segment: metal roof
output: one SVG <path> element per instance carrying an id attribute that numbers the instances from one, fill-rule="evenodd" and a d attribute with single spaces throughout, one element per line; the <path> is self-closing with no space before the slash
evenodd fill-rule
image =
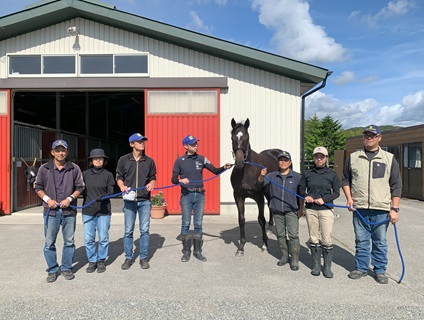
<path id="1" fill-rule="evenodd" d="M 28 6 L 23 10 L 0 18 L 0 41 L 68 20 L 78 18 L 82 18 L 166 42 L 214 56 L 294 79 L 301 82 L 301 94 L 306 92 L 324 79 L 329 69 L 323 68 L 245 46 L 195 32 L 118 10 L 115 6 L 95 0 L 44 0 Z"/>

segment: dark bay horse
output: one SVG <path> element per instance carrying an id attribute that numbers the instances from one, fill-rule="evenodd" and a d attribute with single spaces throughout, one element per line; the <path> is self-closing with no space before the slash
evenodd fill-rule
<path id="1" fill-rule="evenodd" d="M 245 238 L 245 198 L 251 198 L 256 202 L 258 207 L 258 221 L 261 227 L 263 239 L 262 252 L 267 248 L 268 237 L 266 231 L 266 222 L 264 212 L 265 196 L 269 202 L 269 188 L 262 188 L 256 183 L 262 167 L 246 163 L 249 162 L 260 165 L 268 169 L 268 172 L 278 170 L 278 153 L 282 150 L 276 149 L 269 149 L 258 153 L 251 149 L 248 130 L 250 123 L 249 119 L 238 124 L 233 118 L 231 121 L 232 130 L 231 132 L 232 146 L 235 159 L 235 164 L 231 176 L 231 183 L 233 188 L 233 192 L 238 211 L 238 217 L 240 232 L 240 243 L 235 256 L 241 256 L 244 254 Z M 273 224 L 273 218 L 270 210 L 269 224 L 271 228 Z"/>

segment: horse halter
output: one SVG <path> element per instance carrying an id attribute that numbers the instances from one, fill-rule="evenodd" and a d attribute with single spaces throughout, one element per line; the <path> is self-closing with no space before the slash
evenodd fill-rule
<path id="1" fill-rule="evenodd" d="M 243 136 L 243 132 L 239 131 L 236 135 L 236 136 L 238 140 L 237 149 L 232 151 L 233 156 L 233 160 L 236 160 L 236 156 L 235 156 L 237 151 L 240 150 L 243 152 L 244 158 L 244 162 L 246 162 L 248 157 L 249 149 L 249 143 L 248 145 L 246 149 L 247 150 L 243 150 L 243 148 L 241 146 L 241 137 Z"/>

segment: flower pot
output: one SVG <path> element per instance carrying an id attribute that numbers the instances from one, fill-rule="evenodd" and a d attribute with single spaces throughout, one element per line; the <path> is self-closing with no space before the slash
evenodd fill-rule
<path id="1" fill-rule="evenodd" d="M 151 218 L 154 219 L 160 219 L 164 218 L 166 210 L 166 206 L 158 206 L 152 205 L 151 212 Z"/>

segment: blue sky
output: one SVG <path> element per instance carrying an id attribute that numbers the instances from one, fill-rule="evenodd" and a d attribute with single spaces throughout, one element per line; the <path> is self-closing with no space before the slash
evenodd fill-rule
<path id="1" fill-rule="evenodd" d="M 417 0 L 394 0 L 390 1 L 372 0 L 211 0 L 107 0 L 106 3 L 113 4 L 120 10 L 222 39 L 323 67 L 333 71 L 325 88 L 308 97 L 306 105 L 306 118 L 316 115 L 321 118 L 328 114 L 342 123 L 344 128 L 363 126 L 370 124 L 410 126 L 424 123 L 424 2 Z M 23 9 L 26 5 L 38 2 L 34 0 L 13 0 L 0 7 L 0 17 Z"/>

